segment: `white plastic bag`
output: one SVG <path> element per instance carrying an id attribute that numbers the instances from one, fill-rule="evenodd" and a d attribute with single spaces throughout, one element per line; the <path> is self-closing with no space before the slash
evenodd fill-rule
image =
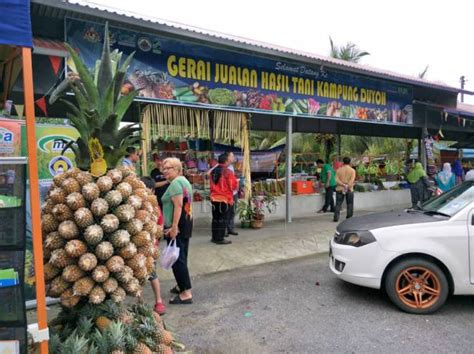
<path id="1" fill-rule="evenodd" d="M 160 259 L 160 263 L 162 267 L 163 268 L 167 270 L 171 269 L 171 268 L 177 260 L 179 258 L 180 248 L 176 246 L 176 241 L 174 238 L 166 247 L 163 252 Z"/>

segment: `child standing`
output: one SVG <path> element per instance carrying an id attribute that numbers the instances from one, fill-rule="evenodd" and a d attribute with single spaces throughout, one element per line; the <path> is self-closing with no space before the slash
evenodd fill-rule
<path id="1" fill-rule="evenodd" d="M 155 298 L 155 302 L 154 311 L 163 316 L 166 312 L 166 308 L 162 300 L 160 287 L 160 283 L 158 277 L 156 273 L 156 260 L 155 263 L 155 268 L 151 275 L 149 279 Z M 141 180 L 145 185 L 151 192 L 155 193 L 155 181 L 150 177 L 142 177 Z M 157 207 L 159 212 L 158 225 L 162 227 L 164 223 L 163 220 L 163 215 L 159 207 Z M 156 240 L 155 247 L 159 248 L 159 240 Z"/>

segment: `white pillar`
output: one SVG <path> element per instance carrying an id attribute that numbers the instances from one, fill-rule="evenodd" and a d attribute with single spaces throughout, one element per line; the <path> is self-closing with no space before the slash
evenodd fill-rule
<path id="1" fill-rule="evenodd" d="M 286 223 L 292 223 L 291 203 L 292 195 L 291 181 L 292 171 L 292 117 L 287 117 L 287 126 L 286 149 L 286 192 L 285 190 L 286 196 Z"/>

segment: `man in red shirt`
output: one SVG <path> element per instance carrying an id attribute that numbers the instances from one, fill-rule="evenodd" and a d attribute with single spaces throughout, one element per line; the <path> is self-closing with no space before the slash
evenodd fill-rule
<path id="1" fill-rule="evenodd" d="M 219 155 L 218 162 L 218 166 L 213 169 L 210 174 L 210 188 L 211 192 L 210 197 L 212 204 L 212 242 L 221 245 L 231 244 L 233 242 L 224 238 L 226 231 L 229 217 L 229 213 L 234 203 L 233 193 L 238 188 L 238 183 L 233 172 L 228 167 L 231 162 L 230 156 L 226 153 Z"/>

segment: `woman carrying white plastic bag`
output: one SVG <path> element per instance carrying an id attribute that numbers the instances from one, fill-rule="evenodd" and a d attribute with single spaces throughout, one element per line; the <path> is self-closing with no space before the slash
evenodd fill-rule
<path id="1" fill-rule="evenodd" d="M 175 264 L 179 257 L 180 252 L 180 248 L 176 246 L 176 240 L 172 239 L 166 247 L 162 253 L 160 257 L 160 263 L 162 267 L 166 270 L 167 270 L 171 269 L 174 264 Z"/>
<path id="2" fill-rule="evenodd" d="M 170 247 L 174 244 L 179 250 L 179 255 L 176 261 L 172 266 L 173 273 L 177 284 L 170 292 L 177 295 L 170 300 L 170 304 L 192 304 L 191 282 L 188 269 L 187 262 L 189 243 L 192 233 L 193 222 L 192 215 L 192 197 L 193 193 L 191 185 L 187 179 L 181 175 L 182 171 L 181 161 L 176 158 L 168 158 L 163 161 L 162 172 L 164 176 L 170 183 L 162 198 L 165 229 L 165 236 Z"/>

